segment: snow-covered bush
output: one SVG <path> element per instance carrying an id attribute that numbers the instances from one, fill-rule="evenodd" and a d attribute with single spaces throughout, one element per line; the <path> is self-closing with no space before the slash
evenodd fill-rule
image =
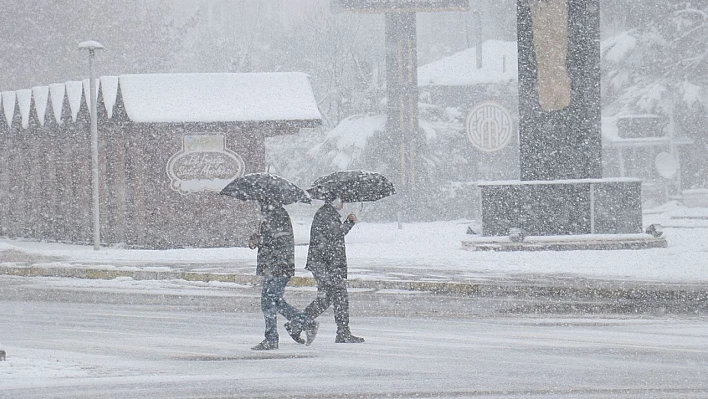
<path id="1" fill-rule="evenodd" d="M 414 139 L 416 184 L 408 194 L 399 188 L 400 195 L 365 205 L 363 217 L 369 220 L 390 221 L 396 219 L 401 204 L 400 199 L 405 196 L 403 214 L 404 220 L 441 220 L 473 217 L 477 209 L 475 184 L 471 182 L 476 172 L 476 165 L 463 128 L 464 115 L 458 111 L 427 104 L 419 104 L 420 128 Z M 271 171 L 281 174 L 306 188 L 317 176 L 340 170 L 359 169 L 379 172 L 390 178 L 397 187 L 400 167 L 400 143 L 397 138 L 388 136 L 385 131 L 386 115 L 370 114 L 351 115 L 327 133 L 314 132 L 268 140 L 268 162 L 274 167 Z"/>

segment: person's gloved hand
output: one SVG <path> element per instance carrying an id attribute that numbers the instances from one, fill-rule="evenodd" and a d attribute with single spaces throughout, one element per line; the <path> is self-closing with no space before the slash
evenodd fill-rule
<path id="1" fill-rule="evenodd" d="M 261 238 L 260 234 L 256 233 L 254 233 L 249 237 L 248 242 L 248 246 L 250 249 L 254 249 L 258 248 L 260 244 Z"/>

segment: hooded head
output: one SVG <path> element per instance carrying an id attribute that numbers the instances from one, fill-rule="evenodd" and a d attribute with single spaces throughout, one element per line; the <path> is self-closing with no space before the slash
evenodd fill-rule
<path id="1" fill-rule="evenodd" d="M 343 208 L 344 203 L 342 200 L 343 193 L 329 193 L 325 199 L 326 204 L 331 204 L 335 209 L 339 210 Z"/>

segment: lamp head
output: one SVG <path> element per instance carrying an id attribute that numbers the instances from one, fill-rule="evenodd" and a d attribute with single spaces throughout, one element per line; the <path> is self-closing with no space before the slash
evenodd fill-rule
<path id="1" fill-rule="evenodd" d="M 92 52 L 92 51 L 99 50 L 103 50 L 104 46 L 99 43 L 95 41 L 83 41 L 85 42 L 81 42 L 78 46 L 80 50 L 88 50 Z"/>

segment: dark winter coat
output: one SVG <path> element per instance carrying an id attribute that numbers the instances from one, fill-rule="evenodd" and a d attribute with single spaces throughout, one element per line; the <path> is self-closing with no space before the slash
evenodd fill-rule
<path id="1" fill-rule="evenodd" d="M 345 242 L 345 235 L 350 231 L 355 223 L 347 218 L 343 224 L 340 220 L 340 216 L 336 209 L 330 203 L 326 203 L 316 212 L 311 226 L 310 241 L 306 269 L 321 276 L 326 276 L 336 278 L 347 279 L 347 264 Z"/>
<path id="2" fill-rule="evenodd" d="M 281 206 L 276 205 L 273 209 L 266 209 L 262 210 L 263 220 L 260 225 L 260 241 L 258 246 L 257 265 L 257 275 L 261 276 L 284 277 L 290 277 L 294 276 L 295 267 L 294 254 L 294 241 L 293 230 L 290 218 L 286 210 Z"/>

